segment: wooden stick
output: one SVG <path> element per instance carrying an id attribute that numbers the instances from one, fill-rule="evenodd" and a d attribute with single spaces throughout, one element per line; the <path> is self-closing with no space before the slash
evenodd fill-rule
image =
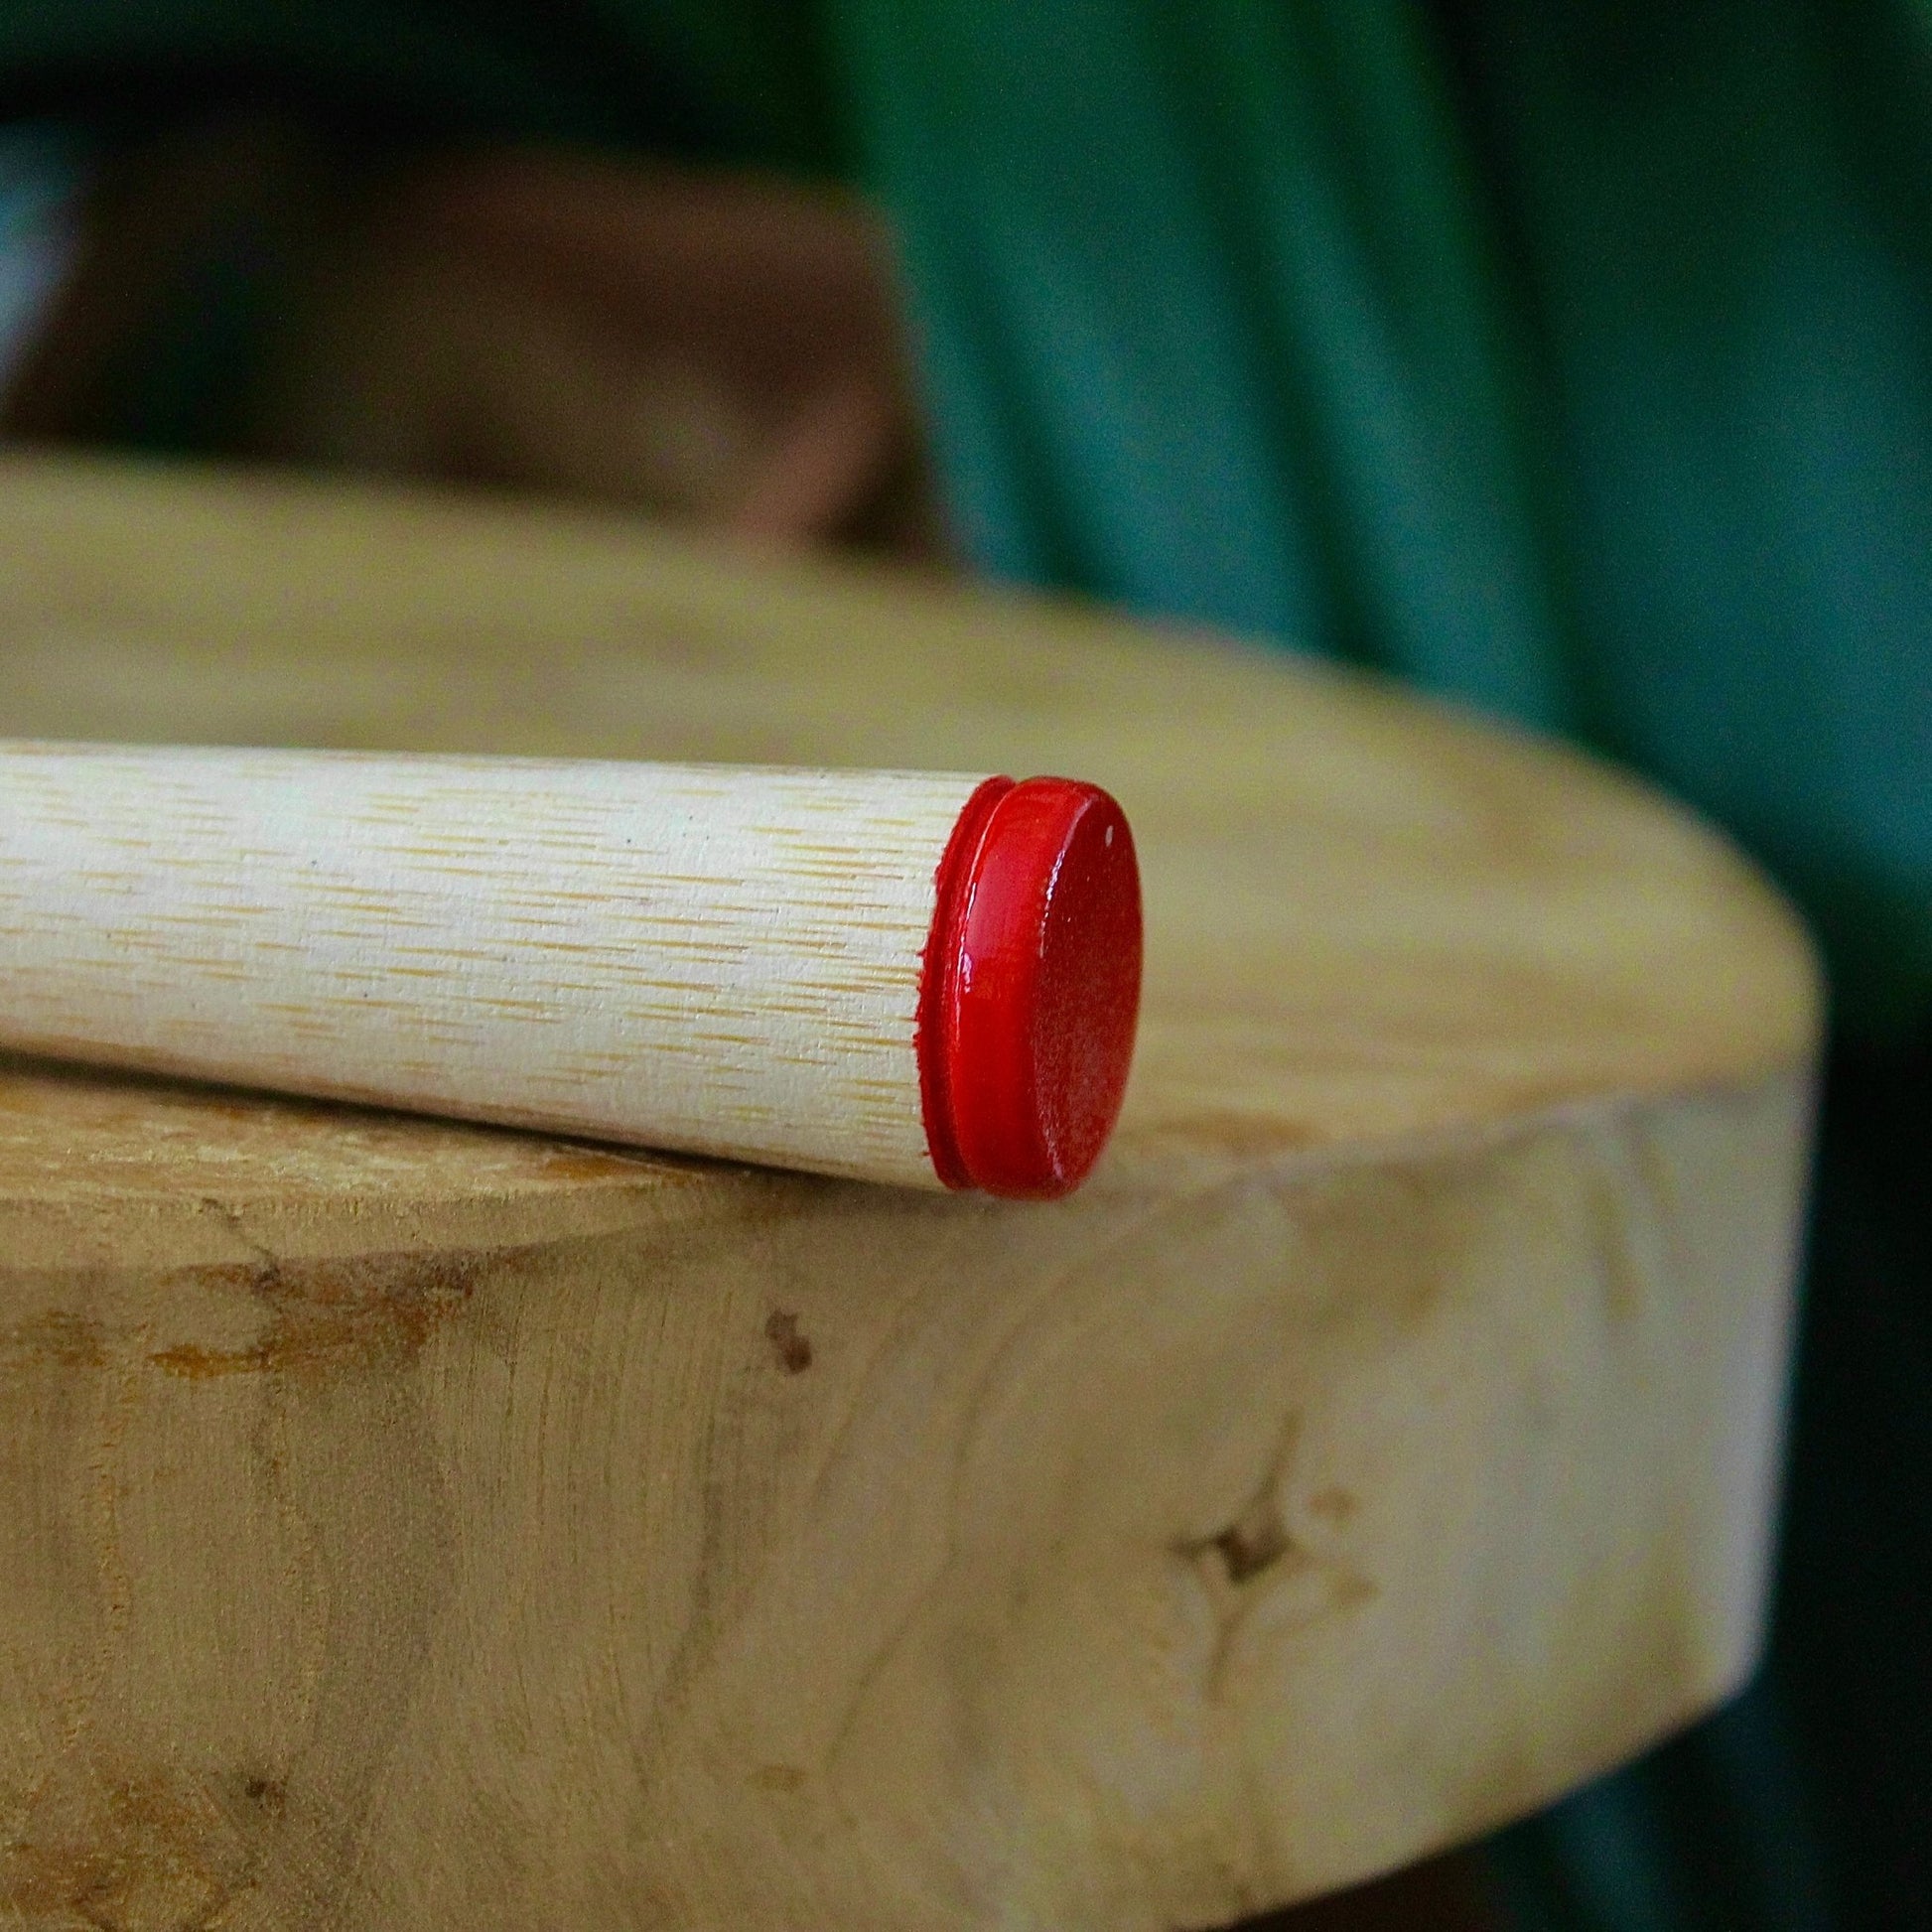
<path id="1" fill-rule="evenodd" d="M 1107 793 L 1065 779 L 470 758 L 15 743 L 0 745 L 0 1043 L 17 1049 L 904 1183 L 1047 1198 L 1074 1187 L 1096 1161 L 1119 1109 L 1131 1054 L 1140 977 L 1140 895 L 1130 832 Z"/>

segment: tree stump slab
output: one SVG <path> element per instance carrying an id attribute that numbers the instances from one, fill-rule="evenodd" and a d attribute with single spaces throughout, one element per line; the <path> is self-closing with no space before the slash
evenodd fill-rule
<path id="1" fill-rule="evenodd" d="M 1148 892 L 1148 988 L 1141 1051 L 1117 1143 L 1081 1194 L 1043 1207 L 939 1197 L 14 1060 L 0 1067 L 0 1918 L 32 1928 L 1107 1928 L 1209 1926 L 1374 1873 L 1526 1812 L 1709 1708 L 1749 1671 L 1760 1632 L 1819 1007 L 1812 953 L 1785 906 L 1725 843 L 1635 784 L 1577 756 L 1290 658 L 1055 605 L 720 551 L 581 513 L 19 458 L 0 469 L 0 731 L 10 735 L 1061 771 L 1106 784 L 1134 821 Z"/>

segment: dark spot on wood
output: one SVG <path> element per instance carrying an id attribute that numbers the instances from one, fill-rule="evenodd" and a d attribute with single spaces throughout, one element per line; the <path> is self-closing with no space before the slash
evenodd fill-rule
<path id="1" fill-rule="evenodd" d="M 797 1315 L 791 1312 L 774 1311 L 765 1321 L 764 1332 L 779 1366 L 788 1374 L 802 1373 L 811 1366 L 813 1359 L 812 1345 L 808 1337 L 800 1330 Z"/>
<path id="2" fill-rule="evenodd" d="M 287 1792 L 285 1783 L 279 1779 L 257 1776 L 246 1779 L 243 1788 L 246 1798 L 268 1816 L 278 1819 L 285 1814 L 287 1805 Z"/>
<path id="3" fill-rule="evenodd" d="M 1272 1503 L 1251 1507 L 1210 1541 L 1224 1564 L 1229 1581 L 1239 1587 L 1274 1566 L 1295 1546 Z"/>
<path id="4" fill-rule="evenodd" d="M 1217 1558 L 1228 1583 L 1238 1587 L 1292 1555 L 1305 1561 L 1306 1557 L 1289 1535 L 1279 1498 L 1291 1468 L 1302 1430 L 1300 1413 L 1291 1412 L 1283 1421 L 1273 1456 L 1250 1498 L 1222 1530 L 1190 1546 L 1187 1553 L 1196 1560 Z"/>
<path id="5" fill-rule="evenodd" d="M 807 1773 L 796 1767 L 776 1764 L 759 1766 L 751 1775 L 750 1782 L 758 1789 L 782 1794 L 794 1792 L 807 1782 Z"/>

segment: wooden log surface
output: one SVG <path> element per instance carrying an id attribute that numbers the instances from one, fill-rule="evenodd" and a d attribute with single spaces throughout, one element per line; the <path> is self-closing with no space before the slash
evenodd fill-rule
<path id="1" fill-rule="evenodd" d="M 8 1506 L 0 1521 L 0 1918 L 38 1928 L 1205 1927 L 1384 1868 L 1522 1813 L 1711 1706 L 1748 1670 L 1759 1635 L 1818 1004 L 1810 950 L 1782 904 L 1726 846 L 1633 784 L 1571 755 L 1290 659 L 1052 605 L 750 558 L 565 513 L 19 458 L 0 468 L 0 734 L 1079 772 L 1120 797 L 1141 845 L 1149 941 L 1142 1045 L 1116 1141 L 1081 1194 L 1047 1206 L 897 1191 L 15 1061 L 0 1069 L 0 1361 Z"/>

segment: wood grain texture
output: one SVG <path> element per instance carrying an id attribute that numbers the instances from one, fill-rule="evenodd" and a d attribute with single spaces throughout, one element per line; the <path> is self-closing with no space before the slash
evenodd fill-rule
<path id="1" fill-rule="evenodd" d="M 1709 1706 L 1748 1670 L 1759 1632 L 1818 1004 L 1809 948 L 1782 905 L 1720 840 L 1589 762 L 1326 671 L 1046 605 L 752 562 L 603 520 L 24 461 L 0 471 L 0 732 L 999 770 L 1076 769 L 1115 792 L 1137 828 L 1149 920 L 1143 1039 L 1121 1129 L 1093 1180 L 1069 1202 L 1020 1207 L 608 1152 L 501 1132 L 13 1064 L 0 1078 L 0 1354 L 10 1507 L 0 1525 L 0 1907 L 32 1927 L 1202 1927 L 1365 1875 L 1522 1812 Z"/>
<path id="2" fill-rule="evenodd" d="M 922 1114 L 916 1035 L 922 958 L 933 922 L 939 860 L 978 775 L 783 770 L 696 764 L 70 745 L 0 741 L 0 1046 L 937 1189 Z"/>

